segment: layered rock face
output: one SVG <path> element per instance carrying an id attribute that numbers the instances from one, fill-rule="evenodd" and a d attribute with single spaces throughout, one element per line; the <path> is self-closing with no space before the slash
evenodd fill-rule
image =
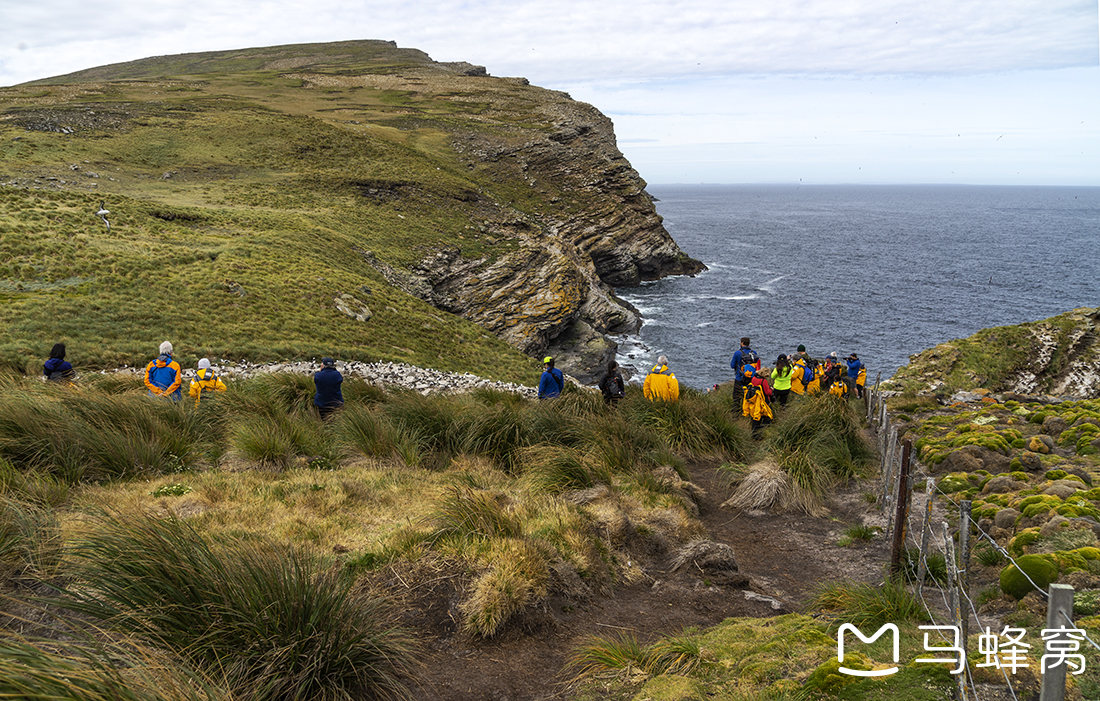
<path id="1" fill-rule="evenodd" d="M 457 77 L 443 64 L 431 64 L 404 78 L 368 76 L 340 79 L 342 83 L 363 83 L 433 93 L 461 86 L 464 90 L 478 89 L 477 98 L 491 105 L 480 118 L 496 128 L 453 132 L 452 145 L 468 169 L 491 173 L 495 181 L 520 183 L 530 194 L 522 209 L 483 193 L 471 194 L 484 218 L 481 226 L 487 233 L 519 243 L 517 249 L 492 258 L 465 259 L 456 247 L 437 247 L 407 271 L 379 268 L 395 284 L 441 308 L 478 323 L 530 356 L 554 355 L 563 370 L 585 384 L 597 381 L 617 348 L 607 335 L 635 332 L 642 324 L 637 311 L 615 296 L 613 288 L 633 286 L 669 275 L 695 274 L 706 267 L 685 254 L 666 231 L 642 180 L 617 147 L 611 121 L 591 105 L 572 100 L 567 94 L 528 86 L 524 79 L 497 79 L 469 69 Z M 518 93 L 528 102 L 526 127 L 504 122 L 502 115 L 513 114 Z M 323 85 L 332 87 L 334 79 L 326 75 Z M 296 74 L 300 77 L 322 83 L 318 77 Z"/>

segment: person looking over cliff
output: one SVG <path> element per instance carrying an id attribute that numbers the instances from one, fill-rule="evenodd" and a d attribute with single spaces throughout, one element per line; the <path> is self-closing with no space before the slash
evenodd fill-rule
<path id="1" fill-rule="evenodd" d="M 51 350 L 49 358 L 44 364 L 43 369 L 47 381 L 56 382 L 61 382 L 65 381 L 72 382 L 75 378 L 75 372 L 69 362 L 65 361 L 66 347 L 64 343 L 56 343 Z"/>
<path id="2" fill-rule="evenodd" d="M 734 396 L 735 401 L 740 402 L 743 396 L 745 387 L 748 383 L 745 373 L 746 368 L 751 367 L 755 370 L 760 370 L 760 361 L 759 356 L 750 346 L 750 337 L 742 337 L 740 341 L 740 348 L 734 353 L 729 366 L 735 371 Z"/>
<path id="3" fill-rule="evenodd" d="M 564 388 L 564 377 L 562 371 L 555 368 L 555 360 L 550 356 L 546 356 L 543 361 L 544 365 L 544 370 L 540 377 L 540 381 L 538 387 L 538 399 L 549 399 L 559 397 Z"/>
<path id="4" fill-rule="evenodd" d="M 678 381 L 667 365 L 668 361 L 666 356 L 661 355 L 656 364 L 647 375 L 643 384 L 643 392 L 646 398 L 651 401 L 663 401 L 674 402 L 679 400 L 679 388 Z"/>
<path id="5" fill-rule="evenodd" d="M 866 375 L 866 370 L 862 363 L 858 358 L 857 354 L 853 352 L 846 358 L 847 368 L 847 380 L 850 392 L 862 400 Z"/>
<path id="6" fill-rule="evenodd" d="M 625 389 L 618 363 L 612 360 L 608 365 L 607 370 L 603 378 L 599 381 L 598 386 L 604 397 L 605 405 L 615 407 L 625 395 Z"/>
<path id="7" fill-rule="evenodd" d="M 223 392 L 227 390 L 226 386 L 223 382 L 214 372 L 211 368 L 211 362 L 206 358 L 202 358 L 198 363 L 196 375 L 195 379 L 192 379 L 189 386 L 189 396 L 193 398 L 195 402 L 195 407 L 199 405 L 203 393 L 217 392 L 219 391 Z"/>
<path id="8" fill-rule="evenodd" d="M 785 353 L 778 356 L 775 367 L 771 373 L 771 383 L 773 387 L 773 394 L 781 406 L 786 406 L 792 385 L 792 377 L 793 373 L 792 368 Z"/>
<path id="9" fill-rule="evenodd" d="M 322 357 L 322 369 L 314 374 L 315 389 L 314 404 L 317 407 L 322 420 L 327 420 L 330 416 L 344 405 L 341 388 L 343 378 L 340 372 L 336 369 L 334 357 Z"/>
<path id="10" fill-rule="evenodd" d="M 148 364 L 145 371 L 144 383 L 151 395 L 165 397 L 178 402 L 181 398 L 182 371 L 179 364 L 172 357 L 173 347 L 170 341 L 164 341 L 159 348 L 160 355 Z"/>
<path id="11" fill-rule="evenodd" d="M 746 368 L 745 373 L 748 380 L 742 400 L 742 414 L 750 419 L 752 438 L 759 440 L 763 427 L 771 422 L 773 414 L 769 401 L 772 396 L 772 389 L 764 372 L 757 372 L 755 368 L 750 366 Z"/>

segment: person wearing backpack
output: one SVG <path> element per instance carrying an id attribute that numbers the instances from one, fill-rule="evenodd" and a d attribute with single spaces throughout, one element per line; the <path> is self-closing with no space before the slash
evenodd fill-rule
<path id="1" fill-rule="evenodd" d="M 166 341 L 159 345 L 160 355 L 148 364 L 145 371 L 144 383 L 151 395 L 165 397 L 178 402 L 181 398 L 182 372 L 179 364 L 172 358 L 173 348 L 171 342 Z"/>
<path id="2" fill-rule="evenodd" d="M 661 401 L 676 402 L 679 398 L 679 388 L 678 381 L 667 365 L 668 361 L 666 356 L 660 355 L 656 364 L 647 375 L 643 383 L 643 394 L 649 401 Z"/>
<path id="3" fill-rule="evenodd" d="M 558 397 L 564 389 L 564 377 L 562 372 L 554 367 L 555 363 L 554 359 L 550 356 L 546 356 L 543 361 L 544 365 L 544 370 L 540 378 L 538 389 L 538 399 L 549 399 Z"/>
<path id="4" fill-rule="evenodd" d="M 769 404 L 772 393 L 772 389 L 763 372 L 757 372 L 753 366 L 747 366 L 745 372 L 748 382 L 745 387 L 742 402 L 742 414 L 750 419 L 753 439 L 759 439 L 763 426 L 770 423 L 773 417 L 773 412 Z"/>
<path id="5" fill-rule="evenodd" d="M 621 374 L 617 362 L 611 361 L 608 365 L 607 370 L 603 378 L 599 381 L 598 386 L 603 395 L 606 406 L 616 407 L 618 403 L 625 395 L 625 389 Z"/>
<path id="6" fill-rule="evenodd" d="M 211 368 L 211 362 L 206 358 L 201 358 L 198 364 L 195 378 L 191 380 L 189 387 L 189 396 L 194 399 L 196 408 L 199 404 L 202 396 L 204 392 L 208 393 L 220 391 L 224 392 L 228 389 L 223 382 L 214 372 Z"/>
<path id="7" fill-rule="evenodd" d="M 322 368 L 313 375 L 315 388 L 314 403 L 322 420 L 326 420 L 345 405 L 341 389 L 343 379 L 342 375 L 336 368 L 336 363 L 334 358 L 326 356 L 322 358 Z"/>
<path id="8" fill-rule="evenodd" d="M 75 379 L 75 372 L 70 363 L 65 361 L 66 347 L 64 343 L 56 343 L 51 350 L 49 358 L 44 364 L 43 368 L 46 380 L 52 382 L 62 382 L 66 381 L 71 382 Z"/>
<path id="9" fill-rule="evenodd" d="M 781 406 L 786 406 L 792 386 L 794 372 L 785 353 L 778 356 L 775 367 L 771 373 L 771 382 L 774 395 Z"/>
<path id="10" fill-rule="evenodd" d="M 740 348 L 734 353 L 729 366 L 735 371 L 734 396 L 735 400 L 740 400 L 748 382 L 745 375 L 745 369 L 750 366 L 755 370 L 760 370 L 760 362 L 759 355 L 750 348 L 750 338 L 744 336 L 740 341 Z"/>

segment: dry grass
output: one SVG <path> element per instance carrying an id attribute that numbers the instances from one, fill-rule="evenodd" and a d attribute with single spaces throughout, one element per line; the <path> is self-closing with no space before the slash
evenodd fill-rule
<path id="1" fill-rule="evenodd" d="M 789 474 L 772 456 L 750 466 L 740 481 L 731 497 L 721 507 L 745 511 L 768 509 L 784 512 L 789 511 L 797 511 L 816 516 L 823 516 L 827 511 L 822 503 L 820 495 L 807 489 L 792 479 Z"/>

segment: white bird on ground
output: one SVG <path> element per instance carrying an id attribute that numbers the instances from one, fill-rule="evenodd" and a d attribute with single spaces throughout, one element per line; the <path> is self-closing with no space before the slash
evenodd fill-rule
<path id="1" fill-rule="evenodd" d="M 106 209 L 105 202 L 101 202 L 101 207 L 96 213 L 104 222 L 108 230 L 110 230 L 110 223 L 107 218 L 107 215 L 111 213 Z"/>

